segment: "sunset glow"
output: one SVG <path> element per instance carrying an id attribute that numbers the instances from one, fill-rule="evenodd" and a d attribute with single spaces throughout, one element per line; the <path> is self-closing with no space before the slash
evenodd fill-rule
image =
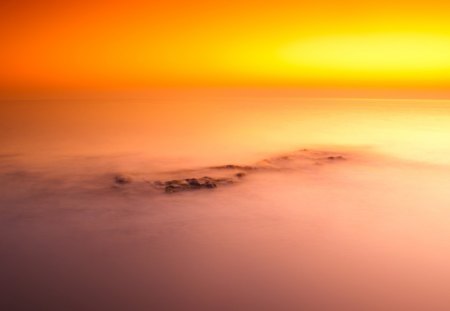
<path id="1" fill-rule="evenodd" d="M 446 13 L 450 7 L 444 2 L 380 1 L 376 5 L 348 0 L 339 2 L 323 1 L 308 2 L 288 1 L 269 2 L 264 4 L 251 1 L 244 4 L 231 1 L 206 2 L 202 1 L 189 2 L 171 1 L 160 3 L 132 1 L 125 4 L 118 2 L 75 2 L 65 5 L 50 1 L 36 3 L 24 1 L 2 3 L 1 35 L 2 39 L 0 80 L 4 91 L 21 90 L 60 89 L 64 90 L 127 89 L 161 86 L 264 86 L 330 87 L 355 86 L 388 87 L 393 86 L 447 88 L 450 75 L 450 25 Z"/>
<path id="2" fill-rule="evenodd" d="M 0 311 L 450 311 L 450 1 L 440 0 L 208 0 L 0 0 Z"/>
<path id="3" fill-rule="evenodd" d="M 398 33 L 400 34 L 383 33 L 377 34 L 346 35 L 314 38 L 287 47 L 283 54 L 287 62 L 291 62 L 298 71 L 303 71 L 314 78 L 323 79 L 331 78 L 344 80 L 356 81 L 360 80 L 378 83 L 395 81 L 414 84 L 423 81 L 432 81 L 436 84 L 450 80 L 450 37 L 418 34 Z"/>

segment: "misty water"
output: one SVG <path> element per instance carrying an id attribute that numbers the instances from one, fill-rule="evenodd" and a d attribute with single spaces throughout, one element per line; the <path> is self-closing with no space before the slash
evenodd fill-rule
<path id="1" fill-rule="evenodd" d="M 125 100 L 30 101 L 5 103 L 2 108 L 0 171 L 0 259 L 2 310 L 448 310 L 450 306 L 450 195 L 450 101 L 341 99 L 304 99 L 300 97 L 223 95 L 190 96 L 171 95 Z M 310 161 L 286 169 L 256 171 L 234 184 L 169 194 L 152 187 L 152 182 L 168 174 L 175 178 L 196 178 L 201 170 L 212 165 L 252 165 L 263 159 L 290 153 L 301 148 L 333 152 L 345 156 L 345 161 Z M 118 185 L 113 178 L 119 174 L 131 177 L 131 184 Z"/>

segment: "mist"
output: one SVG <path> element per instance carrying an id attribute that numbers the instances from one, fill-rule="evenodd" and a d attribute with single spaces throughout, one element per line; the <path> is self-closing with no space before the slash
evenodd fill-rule
<path id="1" fill-rule="evenodd" d="M 36 106 L 18 105 L 9 112 L 14 117 L 3 124 L 3 150 L 0 156 L 0 256 L 2 310 L 190 310 L 449 310 L 450 253 L 448 220 L 450 215 L 448 148 L 444 142 L 448 134 L 447 103 L 433 102 L 430 107 L 422 103 L 355 101 L 346 102 L 317 100 L 297 101 L 275 98 L 264 101 L 255 111 L 256 99 L 240 106 L 246 99 L 227 98 L 214 105 L 192 104 L 192 113 L 170 117 L 180 106 L 157 106 L 140 103 L 130 104 L 135 109 L 121 115 L 117 109 L 124 104 L 90 106 L 85 103 L 68 113 L 58 106 L 39 114 Z M 182 181 L 206 176 L 218 184 L 215 188 L 182 188 L 180 192 L 168 193 L 164 187 L 170 181 Z M 358 104 L 366 103 L 364 110 Z"/>
<path id="2" fill-rule="evenodd" d="M 346 151 L 346 161 L 321 165 L 308 163 L 290 170 L 254 172 L 239 183 L 214 189 L 202 189 L 170 194 L 155 189 L 147 182 L 161 177 L 161 172 L 149 169 L 136 174 L 135 168 L 126 169 L 126 163 L 143 162 L 130 156 L 116 156 L 92 158 L 76 157 L 59 159 L 51 165 L 31 168 L 21 164 L 19 155 L 3 155 L 1 181 L 1 244 L 2 290 L 7 310 L 25 310 L 31 305 L 38 310 L 121 310 L 125 309 L 142 310 L 299 310 L 396 310 L 406 307 L 411 310 L 444 310 L 449 307 L 447 283 L 450 279 L 448 239 L 450 232 L 446 221 L 450 215 L 450 198 L 445 195 L 449 182 L 450 167 L 403 161 L 361 150 Z M 118 173 L 133 176 L 133 183 L 117 186 L 113 178 Z M 180 162 L 173 174 L 186 177 L 185 165 Z"/>

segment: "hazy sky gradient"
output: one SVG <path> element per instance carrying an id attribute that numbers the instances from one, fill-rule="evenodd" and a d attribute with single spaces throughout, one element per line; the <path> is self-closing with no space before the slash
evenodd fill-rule
<path id="1" fill-rule="evenodd" d="M 79 1 L 71 3 L 62 3 L 55 1 L 1 1 L 0 36 L 3 45 L 0 54 L 0 83 L 2 93 L 47 92 L 66 91 L 131 90 L 171 86 L 183 87 L 240 86 L 327 88 L 396 88 L 401 89 L 446 90 L 450 85 L 450 25 L 447 14 L 450 4 L 443 1 L 391 1 L 383 0 L 375 2 L 345 1 L 245 1 L 180 1 L 148 2 L 131 0 L 125 3 L 113 1 Z"/>

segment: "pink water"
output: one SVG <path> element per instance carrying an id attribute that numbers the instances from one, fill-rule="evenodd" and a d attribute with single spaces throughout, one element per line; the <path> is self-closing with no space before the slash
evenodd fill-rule
<path id="1" fill-rule="evenodd" d="M 130 102 L 13 103 L 5 110 L 3 126 L 3 152 L 0 158 L 0 265 L 3 310 L 448 310 L 450 306 L 450 226 L 449 166 L 450 104 L 444 101 L 397 101 L 214 97 L 205 99 L 188 98 L 189 105 L 174 98 L 134 100 Z M 128 174 L 139 180 L 153 180 L 160 172 L 231 163 L 248 164 L 263 158 L 303 147 L 341 152 L 348 158 L 342 163 L 306 166 L 296 170 L 255 173 L 236 185 L 169 195 L 131 184 L 117 189 L 112 179 L 116 173 Z"/>

